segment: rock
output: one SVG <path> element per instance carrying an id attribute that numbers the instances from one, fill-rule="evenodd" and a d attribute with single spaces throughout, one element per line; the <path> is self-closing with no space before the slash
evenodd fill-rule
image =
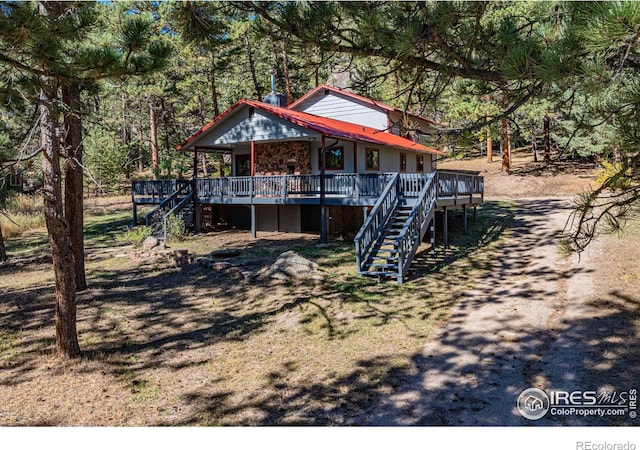
<path id="1" fill-rule="evenodd" d="M 191 259 L 189 255 L 188 254 L 188 249 L 177 249 L 173 251 L 174 255 L 174 259 L 176 264 L 180 266 L 182 265 L 189 264 L 191 263 Z"/>
<path id="2" fill-rule="evenodd" d="M 220 262 L 216 262 L 213 264 L 213 268 L 216 270 L 225 270 L 231 267 L 232 265 L 231 263 L 224 261 Z"/>
<path id="3" fill-rule="evenodd" d="M 314 246 L 319 249 L 326 248 L 328 247 L 328 244 L 326 243 L 319 243 Z"/>
<path id="4" fill-rule="evenodd" d="M 323 283 L 325 280 L 325 276 L 322 274 L 314 274 L 316 275 L 311 275 L 309 278 L 317 283 Z"/>
<path id="5" fill-rule="evenodd" d="M 244 281 L 251 281 L 254 277 L 255 276 L 253 272 L 249 271 L 241 271 L 240 273 L 242 276 Z"/>
<path id="6" fill-rule="evenodd" d="M 227 258 L 237 256 L 241 254 L 240 250 L 234 249 L 223 249 L 219 250 L 216 250 L 211 252 L 209 255 L 212 258 Z"/>
<path id="7" fill-rule="evenodd" d="M 293 251 L 288 251 L 281 254 L 275 262 L 264 272 L 263 277 L 266 278 L 273 278 L 282 280 L 303 279 L 308 278 L 313 275 L 319 274 L 318 265 Z"/>
<path id="8" fill-rule="evenodd" d="M 206 257 L 202 257 L 197 259 L 198 264 L 202 265 L 206 267 L 212 267 L 215 261 L 211 258 Z"/>
<path id="9" fill-rule="evenodd" d="M 159 245 L 159 240 L 156 238 L 152 236 L 148 236 L 143 242 L 143 250 L 145 251 L 149 251 Z"/>

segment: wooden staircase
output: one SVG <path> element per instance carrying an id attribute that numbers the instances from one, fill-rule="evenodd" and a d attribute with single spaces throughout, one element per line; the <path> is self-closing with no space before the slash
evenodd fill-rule
<path id="1" fill-rule="evenodd" d="M 391 180 L 369 215 L 355 239 L 358 270 L 359 275 L 395 278 L 399 284 L 402 284 L 417 250 L 435 214 L 437 191 L 436 174 L 416 175 L 399 174 Z"/>
<path id="2" fill-rule="evenodd" d="M 158 239 L 166 241 L 167 235 L 167 220 L 172 216 L 182 219 L 185 227 L 189 227 L 195 223 L 195 206 L 193 188 L 193 180 L 181 186 L 164 200 L 154 209 L 146 215 L 145 219 L 146 225 L 150 226 L 152 230 L 152 235 Z"/>
<path id="3" fill-rule="evenodd" d="M 363 275 L 386 277 L 398 277 L 398 264 L 399 254 L 398 249 L 399 245 L 397 240 L 411 212 L 413 205 L 407 203 L 407 199 L 400 200 L 392 212 L 387 223 L 382 229 L 377 240 L 372 249 L 368 257 L 366 264 L 368 270 L 360 272 Z"/>

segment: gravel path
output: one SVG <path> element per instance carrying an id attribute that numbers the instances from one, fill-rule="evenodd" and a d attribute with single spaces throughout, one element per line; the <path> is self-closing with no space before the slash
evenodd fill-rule
<path id="1" fill-rule="evenodd" d="M 595 244 L 583 258 L 561 258 L 556 247 L 571 207 L 571 200 L 566 198 L 518 199 L 513 228 L 496 256 L 491 273 L 477 281 L 474 289 L 467 291 L 450 313 L 449 319 L 432 334 L 422 353 L 414 359 L 419 372 L 395 392 L 357 418 L 354 423 L 372 425 L 606 425 L 626 422 L 609 418 L 546 417 L 534 422 L 521 417 L 515 407 L 518 395 L 528 387 L 569 390 L 632 389 L 634 381 L 639 379 L 637 324 L 638 311 L 637 278 L 632 273 L 628 285 L 618 279 L 607 278 L 603 284 L 597 275 L 608 268 L 599 264 L 607 252 L 601 244 Z M 639 257 L 636 250 L 626 257 Z M 617 242 L 617 246 L 625 248 L 624 242 Z"/>

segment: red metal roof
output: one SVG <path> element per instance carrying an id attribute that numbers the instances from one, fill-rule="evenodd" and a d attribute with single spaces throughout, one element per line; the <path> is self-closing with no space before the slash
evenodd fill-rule
<path id="1" fill-rule="evenodd" d="M 265 111 L 292 123 L 307 129 L 315 131 L 325 136 L 355 141 L 359 141 L 413 151 L 444 155 L 444 153 L 434 148 L 428 147 L 399 136 L 376 129 L 334 119 L 327 118 L 259 102 L 242 99 L 222 114 L 199 130 L 176 148 L 181 150 L 228 115 L 241 106 L 245 105 Z"/>
<path id="2" fill-rule="evenodd" d="M 289 105 L 288 108 L 291 110 L 308 98 L 312 96 L 319 91 L 324 90 L 329 90 L 358 100 L 365 103 L 372 105 L 388 112 L 396 112 L 410 116 L 437 126 L 443 126 L 443 124 L 432 119 L 417 115 L 389 105 L 361 96 L 360 95 L 325 84 L 321 84 L 304 95 Z"/>

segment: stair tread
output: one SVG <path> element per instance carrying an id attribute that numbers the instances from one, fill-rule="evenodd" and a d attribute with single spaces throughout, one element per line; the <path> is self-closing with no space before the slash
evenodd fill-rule
<path id="1" fill-rule="evenodd" d="M 397 277 L 399 273 L 393 272 L 392 272 L 372 271 L 364 271 L 366 272 L 361 272 L 362 275 L 377 276 Z"/>

